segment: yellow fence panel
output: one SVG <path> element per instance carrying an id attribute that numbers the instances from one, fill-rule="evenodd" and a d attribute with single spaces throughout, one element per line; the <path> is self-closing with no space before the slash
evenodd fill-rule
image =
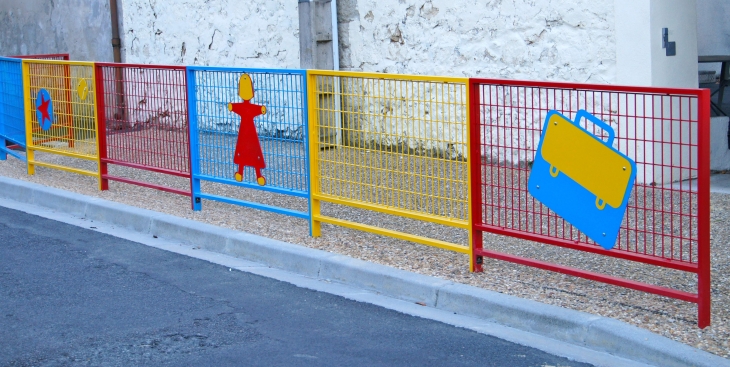
<path id="1" fill-rule="evenodd" d="M 28 174 L 33 175 L 37 165 L 97 177 L 100 183 L 97 131 L 98 131 L 95 86 L 94 64 L 89 62 L 56 61 L 44 60 L 23 60 L 23 68 L 26 129 Z M 45 159 L 37 159 L 36 152 L 42 152 Z"/>
<path id="2" fill-rule="evenodd" d="M 308 74 L 308 90 L 312 193 L 313 236 L 319 236 L 322 222 L 348 227 L 465 253 L 470 253 L 468 242 L 456 243 L 342 219 L 322 214 L 322 202 L 352 207 L 469 230 L 470 226 L 468 143 L 468 78 L 429 77 L 387 74 L 310 70 Z"/>

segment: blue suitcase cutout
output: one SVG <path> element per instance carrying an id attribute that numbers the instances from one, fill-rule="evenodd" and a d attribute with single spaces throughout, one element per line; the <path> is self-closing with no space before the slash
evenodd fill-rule
<path id="1" fill-rule="evenodd" d="M 614 132 L 610 126 L 583 109 L 577 113 L 575 122 L 555 111 L 550 111 L 546 117 L 542 132 L 540 143 L 536 152 L 528 183 L 528 190 L 532 196 L 605 249 L 610 250 L 615 244 L 635 180 L 636 172 L 635 162 L 622 153 L 613 148 Z M 608 141 L 603 141 L 579 125 L 582 117 L 609 133 Z"/>

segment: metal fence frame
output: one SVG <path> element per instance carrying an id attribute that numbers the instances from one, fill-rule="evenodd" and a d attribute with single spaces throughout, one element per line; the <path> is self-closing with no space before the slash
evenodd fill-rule
<path id="1" fill-rule="evenodd" d="M 23 59 L 29 59 L 48 60 L 69 61 L 71 56 L 67 53 L 60 53 L 58 54 L 42 54 L 28 55 L 10 56 L 8 57 Z"/>
<path id="2" fill-rule="evenodd" d="M 98 128 L 96 97 L 96 86 L 93 62 L 65 61 L 30 59 L 23 59 L 24 96 L 25 106 L 27 171 L 29 175 L 35 175 L 35 166 L 41 166 L 89 176 L 96 177 L 101 189 L 101 176 L 98 168 L 100 164 L 99 159 Z M 30 78 L 37 78 L 30 75 L 30 65 L 56 65 L 64 68 L 63 85 L 60 89 L 65 92 L 65 109 L 63 116 L 68 120 L 64 124 L 67 130 L 67 136 L 50 136 L 36 142 L 33 137 L 41 130 L 34 128 L 35 111 L 35 107 L 30 102 L 32 98 L 30 92 L 33 85 Z M 77 142 L 74 133 L 78 127 L 74 127 L 73 119 L 74 115 L 70 84 L 73 77 L 70 69 L 75 67 L 84 67 L 90 70 L 88 78 L 91 84 L 86 86 L 87 94 L 85 99 L 91 101 L 86 106 L 92 109 L 87 117 L 93 119 L 93 127 L 89 129 L 83 129 L 86 133 L 94 135 L 95 152 L 88 154 L 82 154 L 40 146 L 43 142 L 60 141 L 66 140 L 69 148 L 73 148 Z M 35 160 L 35 151 L 39 151 L 97 163 L 97 172 L 49 163 Z"/>
<path id="3" fill-rule="evenodd" d="M 107 127 L 107 115 L 117 109 L 122 110 L 123 118 L 126 122 L 128 117 L 127 105 L 129 93 L 125 91 L 125 85 L 131 82 L 123 80 L 122 69 L 157 70 L 168 71 L 172 70 L 179 71 L 182 77 L 182 85 L 174 84 L 167 79 L 164 84 L 183 89 L 176 97 L 185 99 L 185 118 L 190 118 L 187 110 L 188 102 L 188 91 L 186 83 L 187 74 L 185 66 L 172 66 L 108 63 L 95 63 L 95 73 L 97 89 L 97 106 L 99 133 L 100 170 L 102 182 L 101 190 L 108 190 L 108 180 L 121 182 L 191 197 L 193 190 L 182 190 L 174 188 L 107 174 L 109 164 L 186 178 L 192 180 L 190 165 L 190 129 L 188 123 L 184 130 L 188 141 L 180 145 L 172 144 L 166 151 L 155 152 L 145 149 L 146 143 L 163 140 L 157 135 L 140 142 L 130 140 L 119 143 L 125 147 L 115 147 L 124 150 L 144 151 L 148 153 L 158 153 L 179 158 L 184 158 L 187 164 L 187 169 L 176 169 L 163 164 L 137 163 L 121 158 L 109 158 L 110 151 L 113 147 L 109 142 L 110 135 Z M 106 91 L 105 82 L 111 84 L 109 79 L 104 77 L 104 69 L 110 69 L 114 70 L 113 82 L 115 90 L 123 90 L 121 94 Z M 158 101 L 166 96 L 153 96 L 147 95 L 144 90 L 145 95 L 140 102 L 149 103 L 147 99 Z M 114 98 L 114 106 L 107 106 L 105 97 Z M 148 161 L 156 160 L 148 156 L 144 156 L 142 160 Z M 133 82 L 134 85 L 150 83 Z M 181 143 L 176 141 L 172 142 L 167 143 Z"/>
<path id="4" fill-rule="evenodd" d="M 310 163 L 309 150 L 307 105 L 307 82 L 305 70 L 291 69 L 272 69 L 250 68 L 187 66 L 187 73 L 190 135 L 190 151 L 191 165 L 193 210 L 202 210 L 202 199 L 212 200 L 291 216 L 311 221 L 311 199 L 310 194 L 311 182 L 309 170 Z M 196 93 L 197 83 L 196 72 L 205 72 L 277 74 L 301 76 L 301 96 L 304 154 L 304 170 L 306 190 L 298 190 L 270 185 L 261 186 L 254 183 L 244 181 L 238 182 L 234 180 L 208 175 L 201 173 L 200 136 L 198 109 L 199 100 Z M 201 181 L 205 181 L 264 191 L 307 199 L 309 203 L 310 210 L 303 212 L 296 210 L 206 193 L 201 191 Z M 255 90 L 259 89 L 254 85 Z M 264 154 L 268 154 L 265 149 Z"/>
<path id="5" fill-rule="evenodd" d="M 481 271 L 482 257 L 487 257 L 542 269 L 677 299 L 698 304 L 698 327 L 703 328 L 710 324 L 710 206 L 709 176 L 710 100 L 709 90 L 668 88 L 636 87 L 550 82 L 542 82 L 488 79 L 469 79 L 469 86 L 471 93 L 471 126 L 470 133 L 473 143 L 471 147 L 472 182 L 473 230 L 472 242 L 475 271 Z M 657 96 L 697 98 L 697 215 L 697 238 L 697 257 L 695 261 L 679 261 L 661 256 L 619 249 L 608 251 L 584 241 L 573 241 L 562 238 L 483 223 L 485 208 L 482 203 L 481 189 L 485 184 L 482 180 L 482 169 L 490 166 L 490 162 L 482 162 L 481 148 L 490 144 L 482 142 L 482 122 L 480 97 L 483 85 L 509 88 L 516 87 L 528 89 L 549 89 L 578 92 L 582 91 L 635 94 Z M 696 294 L 608 275 L 490 250 L 483 249 L 483 232 L 488 232 L 611 257 L 697 274 L 698 282 Z"/>
<path id="6" fill-rule="evenodd" d="M 25 150 L 26 145 L 23 88 L 22 60 L 15 58 L 0 57 L 0 160 L 4 160 L 10 155 L 20 160 L 26 161 L 26 157 L 11 149 L 15 145 Z"/>
<path id="7" fill-rule="evenodd" d="M 39 54 L 35 55 L 27 55 L 0 57 L 0 63 L 17 65 L 15 72 L 9 71 L 4 72 L 5 76 L 0 76 L 0 140 L 0 160 L 5 160 L 8 154 L 20 160 L 26 161 L 26 157 L 16 152 L 13 148 L 17 148 L 25 149 L 25 127 L 23 89 L 22 64 L 22 59 L 69 60 L 69 54 Z M 8 111 L 14 108 L 20 109 L 20 114 L 14 114 Z M 12 137 L 9 130 L 16 130 Z M 15 74 L 15 77 L 7 75 L 9 73 Z"/>
<path id="8" fill-rule="evenodd" d="M 468 105 L 469 101 L 468 78 L 452 77 L 424 76 L 321 70 L 307 70 L 310 134 L 311 179 L 312 183 L 312 235 L 316 237 L 321 235 L 321 223 L 326 223 L 377 234 L 462 253 L 471 254 L 471 249 L 469 245 L 464 246 L 441 240 L 332 217 L 321 214 L 321 202 L 325 202 L 423 221 L 467 230 L 470 243 L 471 233 L 471 209 L 467 202 L 466 209 L 466 219 L 463 220 L 445 216 L 439 216 L 416 210 L 403 210 L 373 203 L 361 201 L 354 201 L 323 194 L 320 187 L 321 176 L 318 169 L 321 154 L 319 148 L 320 136 L 319 110 L 317 104 L 318 93 L 328 93 L 317 91 L 317 76 L 324 76 L 354 78 L 363 78 L 377 80 L 388 80 L 427 83 L 442 83 L 446 85 L 464 85 L 464 91 L 464 131 L 465 145 L 467 153 L 469 148 L 469 122 Z M 465 188 L 468 192 L 466 200 L 471 196 L 471 170 L 467 160 L 463 163 L 466 174 Z M 411 176 L 417 176 L 414 172 Z"/>

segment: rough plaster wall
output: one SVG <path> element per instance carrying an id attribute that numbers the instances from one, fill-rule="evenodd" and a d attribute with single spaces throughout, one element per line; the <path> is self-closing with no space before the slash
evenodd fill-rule
<path id="1" fill-rule="evenodd" d="M 296 2 L 283 0 L 255 0 L 243 2 L 234 0 L 202 1 L 168 0 L 122 0 L 123 27 L 122 34 L 123 41 L 122 50 L 125 62 L 135 63 L 233 66 L 246 67 L 299 68 L 298 13 Z"/>
<path id="2" fill-rule="evenodd" d="M 340 60 L 342 68 L 377 72 L 489 77 L 607 83 L 615 82 L 614 0 L 383 0 L 340 0 L 338 4 L 340 40 Z"/>
<path id="3" fill-rule="evenodd" d="M 550 1 L 416 0 L 381 1 L 367 0 L 339 0 L 338 5 L 338 29 L 340 33 L 340 61 L 342 69 L 396 73 L 491 77 L 517 79 L 558 80 L 607 83 L 615 81 L 614 1 Z M 421 111 L 406 105 L 401 108 L 402 101 L 417 99 L 428 101 L 427 95 L 414 96 L 394 88 L 385 88 L 386 100 L 375 99 L 372 106 L 346 100 L 343 105 L 359 114 L 375 113 L 382 118 L 375 121 L 361 121 L 346 117 L 343 122 L 347 127 L 364 131 L 362 138 L 374 145 L 405 145 L 410 149 L 436 149 L 439 155 L 454 158 L 467 156 L 465 148 L 466 139 L 458 124 L 448 125 L 455 131 L 450 131 L 437 123 L 425 129 L 417 123 L 404 126 L 397 121 L 404 116 L 410 118 L 408 111 Z M 453 136 L 454 146 L 428 146 L 429 138 L 422 136 L 423 131 L 429 131 L 439 136 Z M 381 142 L 376 138 L 380 132 L 395 130 L 410 138 L 403 142 Z M 505 152 L 493 152 L 490 158 L 518 162 L 532 158 L 515 152 L 516 156 L 503 156 Z M 527 121 L 514 116 L 512 122 L 523 127 L 541 127 L 542 117 Z M 514 147 L 520 145 L 527 137 L 522 134 L 514 134 L 510 138 Z M 454 91 L 448 91 L 442 100 L 459 100 Z M 433 116 L 444 114 L 439 105 L 434 105 Z M 342 87 L 349 93 L 358 94 L 346 83 Z M 505 111 L 491 117 L 503 119 Z M 487 141 L 493 138 L 487 130 Z M 412 120 L 419 121 L 419 116 L 413 116 Z M 466 118 L 456 113 L 455 117 Z"/>
<path id="4" fill-rule="evenodd" d="M 112 61 L 111 32 L 111 24 L 108 1 L 100 0 L 1 0 L 0 5 L 0 55 L 36 54 L 43 53 L 69 53 L 72 60 Z"/>

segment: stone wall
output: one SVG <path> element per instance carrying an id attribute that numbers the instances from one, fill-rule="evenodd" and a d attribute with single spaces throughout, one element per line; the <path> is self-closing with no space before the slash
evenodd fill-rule
<path id="1" fill-rule="evenodd" d="M 123 0 L 121 4 L 122 22 L 122 49 L 124 62 L 141 63 L 284 68 L 299 68 L 298 11 L 296 1 L 274 0 L 255 0 L 242 2 L 234 0 L 204 1 L 153 0 Z"/>
<path id="2" fill-rule="evenodd" d="M 474 76 L 504 78 L 606 83 L 614 83 L 615 76 L 614 0 L 539 1 L 527 0 L 504 1 L 500 0 L 338 0 L 338 12 L 341 68 L 350 70 L 429 75 Z"/>

